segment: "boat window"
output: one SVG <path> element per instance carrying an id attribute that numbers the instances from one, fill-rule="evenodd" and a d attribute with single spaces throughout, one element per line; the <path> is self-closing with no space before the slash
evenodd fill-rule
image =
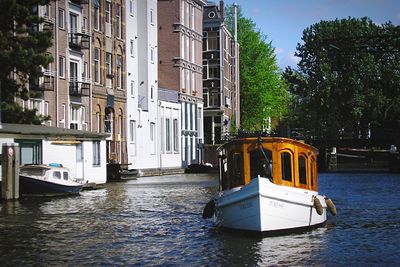
<path id="1" fill-rule="evenodd" d="M 68 180 L 69 176 L 68 178 L 68 172 L 63 172 L 63 178 L 64 180 Z"/>
<path id="2" fill-rule="evenodd" d="M 262 177 L 271 178 L 272 176 L 272 151 L 265 149 L 260 148 L 250 152 L 250 175 L 252 179 L 258 177 L 259 174 Z"/>
<path id="3" fill-rule="evenodd" d="M 288 152 L 282 152 L 281 155 L 281 160 L 282 176 L 282 180 L 288 181 L 292 181 L 292 158 L 290 153 Z"/>
<path id="4" fill-rule="evenodd" d="M 232 166 L 231 164 L 232 170 L 232 176 L 231 187 L 234 187 L 239 186 L 244 184 L 243 173 L 243 157 L 241 153 L 234 153 L 233 155 L 232 162 Z"/>
<path id="5" fill-rule="evenodd" d="M 60 179 L 61 179 L 61 173 L 58 171 L 54 171 L 53 174 L 53 178 Z"/>
<path id="6" fill-rule="evenodd" d="M 314 181 L 316 176 L 315 175 L 315 162 L 314 158 L 311 158 L 310 162 L 311 174 L 311 185 L 313 188 L 314 184 Z"/>
<path id="7" fill-rule="evenodd" d="M 306 158 L 302 155 L 300 155 L 298 159 L 299 163 L 299 180 L 300 184 L 302 184 L 306 185 L 307 184 L 307 180 L 306 163 Z"/>
<path id="8" fill-rule="evenodd" d="M 221 174 L 220 181 L 220 190 L 224 190 L 228 188 L 229 187 L 229 183 L 227 171 L 228 170 L 227 165 L 227 159 L 225 155 L 222 155 L 220 158 L 220 176 Z"/>

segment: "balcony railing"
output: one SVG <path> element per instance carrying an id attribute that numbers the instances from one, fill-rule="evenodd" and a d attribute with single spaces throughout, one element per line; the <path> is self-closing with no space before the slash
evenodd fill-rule
<path id="1" fill-rule="evenodd" d="M 91 0 L 70 0 L 70 2 L 80 5 L 83 4 L 89 4 L 89 1 Z"/>
<path id="2" fill-rule="evenodd" d="M 46 70 L 43 72 L 43 76 L 39 78 L 34 81 L 31 80 L 30 83 L 30 90 L 35 91 L 54 91 L 55 85 L 55 71 Z"/>
<path id="3" fill-rule="evenodd" d="M 69 82 L 69 94 L 72 96 L 80 96 L 78 97 L 85 96 L 89 96 L 90 86 L 90 80 L 88 79 L 77 80 L 77 78 L 71 78 Z"/>
<path id="4" fill-rule="evenodd" d="M 69 33 L 69 44 L 71 48 L 80 49 L 88 49 L 89 47 L 90 37 L 90 33 L 86 29 L 82 28 L 80 32 L 76 31 L 72 32 Z"/>

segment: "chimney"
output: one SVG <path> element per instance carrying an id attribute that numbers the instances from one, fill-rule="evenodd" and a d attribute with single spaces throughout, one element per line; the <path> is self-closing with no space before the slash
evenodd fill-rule
<path id="1" fill-rule="evenodd" d="M 220 10 L 221 18 L 224 18 L 224 1 L 222 0 L 219 2 Z"/>

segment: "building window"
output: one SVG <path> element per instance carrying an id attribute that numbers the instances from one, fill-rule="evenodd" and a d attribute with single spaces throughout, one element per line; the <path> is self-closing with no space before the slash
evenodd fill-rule
<path id="1" fill-rule="evenodd" d="M 166 128 L 166 151 L 169 152 L 171 151 L 171 147 L 170 132 L 170 119 L 168 118 L 166 118 L 166 126 L 165 124 Z"/>
<path id="2" fill-rule="evenodd" d="M 209 107 L 219 107 L 220 105 L 220 93 L 218 92 L 210 92 L 209 95 L 209 103 L 208 101 Z"/>
<path id="3" fill-rule="evenodd" d="M 100 141 L 93 141 L 93 166 L 99 166 L 101 165 L 100 146 Z"/>
<path id="4" fill-rule="evenodd" d="M 152 84 L 150 91 L 150 99 L 153 100 L 154 100 L 154 87 Z"/>
<path id="5" fill-rule="evenodd" d="M 96 127 L 96 132 L 99 133 L 101 132 L 101 121 L 100 112 L 96 112 L 96 125 L 97 129 Z"/>
<path id="6" fill-rule="evenodd" d="M 116 66 L 117 73 L 116 71 L 117 78 L 116 76 L 117 84 L 117 88 L 121 89 L 122 87 L 122 57 L 121 55 L 117 55 L 116 58 Z"/>
<path id="7" fill-rule="evenodd" d="M 84 69 L 83 67 L 82 77 L 83 81 L 87 81 L 88 79 L 88 73 L 89 75 L 88 68 L 88 63 L 86 62 L 84 62 L 84 67 L 83 65 Z"/>
<path id="8" fill-rule="evenodd" d="M 105 117 L 104 121 L 105 127 L 105 133 L 108 133 L 112 135 L 113 131 L 113 110 L 110 108 L 106 108 L 105 111 Z"/>
<path id="9" fill-rule="evenodd" d="M 191 21 L 191 27 L 194 31 L 195 27 L 195 20 L 196 22 L 195 17 L 195 8 L 196 7 L 192 6 Z"/>
<path id="10" fill-rule="evenodd" d="M 59 77 L 61 78 L 65 78 L 65 57 L 61 56 L 59 58 Z"/>
<path id="11" fill-rule="evenodd" d="M 112 54 L 107 52 L 106 53 L 106 73 L 107 77 L 110 82 L 108 85 L 107 83 L 108 87 L 111 87 L 112 70 Z"/>
<path id="12" fill-rule="evenodd" d="M 112 73 L 112 54 L 108 52 L 106 52 L 106 73 L 107 75 L 111 75 Z"/>
<path id="13" fill-rule="evenodd" d="M 154 10 L 152 9 L 150 9 L 150 24 L 153 25 L 154 25 Z"/>
<path id="14" fill-rule="evenodd" d="M 185 36 L 182 32 L 181 37 L 181 47 L 180 45 L 181 49 L 181 58 L 184 59 L 185 59 Z"/>
<path id="15" fill-rule="evenodd" d="M 121 38 L 122 34 L 121 33 L 122 28 L 121 30 L 121 7 L 118 3 L 116 6 L 116 36 L 119 38 Z"/>
<path id="16" fill-rule="evenodd" d="M 130 87 L 130 93 L 132 98 L 136 97 L 135 96 L 135 81 L 131 80 Z"/>
<path id="17" fill-rule="evenodd" d="M 82 130 L 82 127 L 84 119 L 84 114 L 83 107 L 79 105 L 71 105 L 70 122 L 70 129 Z"/>
<path id="18" fill-rule="evenodd" d="M 185 59 L 189 61 L 190 59 L 190 48 L 189 44 L 190 42 L 190 38 L 189 36 L 185 36 L 185 45 L 186 43 L 185 50 Z"/>
<path id="19" fill-rule="evenodd" d="M 21 140 L 15 139 L 15 143 L 16 142 L 19 144 L 20 154 L 20 163 L 21 165 L 28 164 L 41 164 L 42 162 L 42 147 L 41 142 L 43 141 L 31 140 Z"/>
<path id="20" fill-rule="evenodd" d="M 186 82 L 186 88 L 188 93 L 190 93 L 191 88 L 190 77 L 190 72 L 189 70 L 185 70 Z"/>
<path id="21" fill-rule="evenodd" d="M 130 40 L 130 56 L 133 57 L 134 57 L 134 51 L 135 53 L 134 48 L 134 40 Z"/>
<path id="22" fill-rule="evenodd" d="M 208 33 L 207 44 L 207 50 L 218 50 L 219 48 L 219 39 L 218 32 L 210 32 Z"/>
<path id="23" fill-rule="evenodd" d="M 220 74 L 219 67 L 218 65 L 211 65 L 210 67 L 209 65 L 208 72 L 208 79 L 212 79 L 216 78 L 216 79 L 220 78 Z"/>
<path id="24" fill-rule="evenodd" d="M 196 87 L 195 80 L 196 82 L 195 77 L 195 73 L 193 70 L 191 73 L 191 83 L 192 87 L 191 85 L 192 90 L 192 94 L 194 94 L 195 96 L 196 92 Z"/>
<path id="25" fill-rule="evenodd" d="M 129 140 L 131 143 L 135 143 L 136 141 L 136 121 L 132 120 L 130 120 L 130 133 Z"/>
<path id="26" fill-rule="evenodd" d="M 96 83 L 100 83 L 100 50 L 99 48 L 94 48 L 94 82 Z"/>
<path id="27" fill-rule="evenodd" d="M 174 119 L 173 122 L 173 131 L 174 145 L 173 143 L 174 148 L 174 152 L 177 153 L 179 152 L 179 140 L 178 123 L 178 119 Z"/>
<path id="28" fill-rule="evenodd" d="M 121 140 L 122 135 L 123 131 L 123 122 L 122 111 L 121 111 L 118 117 L 118 140 Z"/>
<path id="29" fill-rule="evenodd" d="M 130 0 L 129 3 L 129 11 L 131 16 L 135 15 L 134 14 L 134 5 L 133 0 Z"/>
<path id="30" fill-rule="evenodd" d="M 58 16 L 58 26 L 60 29 L 64 29 L 65 25 L 65 11 L 63 9 L 59 9 Z"/>
<path id="31" fill-rule="evenodd" d="M 192 39 L 191 46 L 191 61 L 194 62 L 195 62 L 195 41 L 196 40 Z"/>
<path id="32" fill-rule="evenodd" d="M 150 148 L 150 152 L 151 154 L 155 154 L 155 123 L 151 122 L 150 125 L 150 140 L 151 144 L 150 142 L 151 147 Z"/>
<path id="33" fill-rule="evenodd" d="M 70 33 L 77 33 L 78 31 L 78 15 L 74 13 L 70 13 L 69 18 L 70 18 L 69 22 L 70 20 Z"/>
<path id="34" fill-rule="evenodd" d="M 99 30 L 100 29 L 99 25 L 100 27 L 100 16 L 99 5 L 99 1 L 95 1 L 94 10 L 94 28 L 95 30 Z"/>
<path id="35" fill-rule="evenodd" d="M 152 47 L 151 46 L 150 55 L 150 60 L 152 64 L 154 64 L 155 56 L 154 52 L 154 48 Z"/>
<path id="36" fill-rule="evenodd" d="M 106 36 L 111 36 L 111 2 L 107 1 L 106 0 L 105 7 L 105 14 L 106 30 Z"/>
<path id="37" fill-rule="evenodd" d="M 185 1 L 181 1 L 182 6 L 181 7 L 181 24 L 184 24 L 185 18 Z"/>
<path id="38" fill-rule="evenodd" d="M 181 88 L 183 93 L 187 92 L 186 91 L 185 82 L 185 71 L 182 67 L 181 70 L 181 76 L 180 74 L 181 80 Z"/>
<path id="39" fill-rule="evenodd" d="M 66 111 L 66 105 L 64 104 L 62 104 L 61 109 L 60 122 L 60 126 L 61 128 L 65 128 Z"/>

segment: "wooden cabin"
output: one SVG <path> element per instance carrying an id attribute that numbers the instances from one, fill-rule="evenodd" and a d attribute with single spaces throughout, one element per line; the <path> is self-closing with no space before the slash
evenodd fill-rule
<path id="1" fill-rule="evenodd" d="M 220 191 L 249 184 L 251 180 L 259 176 L 269 178 L 274 184 L 306 189 L 316 191 L 318 190 L 317 163 L 318 150 L 315 148 L 302 142 L 286 138 L 270 137 L 260 137 L 256 138 L 243 138 L 232 141 L 220 147 Z"/>

